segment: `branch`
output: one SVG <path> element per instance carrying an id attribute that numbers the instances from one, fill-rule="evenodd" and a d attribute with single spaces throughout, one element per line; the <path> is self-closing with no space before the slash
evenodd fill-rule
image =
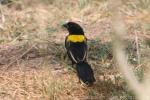
<path id="1" fill-rule="evenodd" d="M 123 20 L 121 11 L 120 13 L 120 8 L 122 5 L 122 1 L 120 0 L 110 0 L 109 5 L 112 16 L 111 18 L 112 24 L 113 29 L 114 31 L 112 35 L 113 45 L 113 52 L 117 63 L 120 71 L 120 73 L 121 71 L 127 81 L 128 84 L 131 89 L 132 89 L 139 100 L 149 100 L 150 96 L 144 95 L 146 94 L 148 94 L 144 92 L 145 89 L 141 83 L 137 80 L 136 76 L 133 71 L 133 66 L 131 66 L 128 62 L 128 60 L 124 48 L 124 38 L 127 34 L 124 21 Z"/>

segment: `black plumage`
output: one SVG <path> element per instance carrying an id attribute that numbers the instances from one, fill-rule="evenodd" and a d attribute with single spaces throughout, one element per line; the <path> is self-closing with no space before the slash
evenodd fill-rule
<path id="1" fill-rule="evenodd" d="M 72 22 L 69 22 L 63 25 L 68 31 L 69 33 L 70 34 L 66 36 L 65 43 L 65 47 L 67 51 L 67 53 L 69 57 L 72 62 L 73 66 L 75 63 L 76 67 L 75 66 L 77 73 L 77 74 L 79 78 L 80 79 L 87 85 L 89 86 L 93 84 L 95 81 L 94 75 L 93 71 L 91 67 L 88 63 L 86 59 L 87 55 L 87 40 L 84 34 L 84 32 L 81 26 L 76 23 Z"/>

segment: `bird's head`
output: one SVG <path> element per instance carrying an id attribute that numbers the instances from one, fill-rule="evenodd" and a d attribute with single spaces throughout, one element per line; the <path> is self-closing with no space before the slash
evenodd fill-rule
<path id="1" fill-rule="evenodd" d="M 67 29 L 70 35 L 84 35 L 84 32 L 82 27 L 78 24 L 74 22 L 68 22 L 62 25 L 62 26 Z"/>

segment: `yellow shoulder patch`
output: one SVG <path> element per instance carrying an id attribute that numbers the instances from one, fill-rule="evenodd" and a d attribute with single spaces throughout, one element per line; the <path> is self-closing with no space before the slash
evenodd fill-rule
<path id="1" fill-rule="evenodd" d="M 85 36 L 83 35 L 69 35 L 67 39 L 67 41 L 76 42 L 83 42 L 85 40 Z"/>

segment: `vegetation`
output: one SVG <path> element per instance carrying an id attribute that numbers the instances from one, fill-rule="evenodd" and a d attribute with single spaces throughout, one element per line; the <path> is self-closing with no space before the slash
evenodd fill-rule
<path id="1" fill-rule="evenodd" d="M 0 99 L 3 100 L 68 100 L 75 99 L 80 100 L 84 99 L 113 100 L 136 100 L 135 95 L 128 87 L 114 60 L 112 52 L 112 44 L 111 37 L 113 33 L 110 18 L 112 14 L 108 8 L 108 0 L 6 0 L 2 0 L 3 2 L 0 8 L 0 71 Z M 123 19 L 126 25 L 128 35 L 124 37 L 126 44 L 126 52 L 129 54 L 128 59 L 134 67 L 135 72 L 140 81 L 142 81 L 143 77 L 146 73 L 149 65 L 150 65 L 149 61 L 150 53 L 149 55 L 150 45 L 150 16 L 149 8 L 150 3 L 149 0 L 123 0 L 123 5 L 120 10 L 123 14 Z M 70 69 L 70 63 L 67 59 L 63 59 L 65 54 L 64 43 L 64 39 L 67 34 L 60 26 L 68 20 L 77 22 L 84 27 L 88 39 L 89 49 L 88 61 L 92 66 L 94 70 L 97 81 L 93 87 L 88 88 L 79 84 L 74 70 Z"/>

